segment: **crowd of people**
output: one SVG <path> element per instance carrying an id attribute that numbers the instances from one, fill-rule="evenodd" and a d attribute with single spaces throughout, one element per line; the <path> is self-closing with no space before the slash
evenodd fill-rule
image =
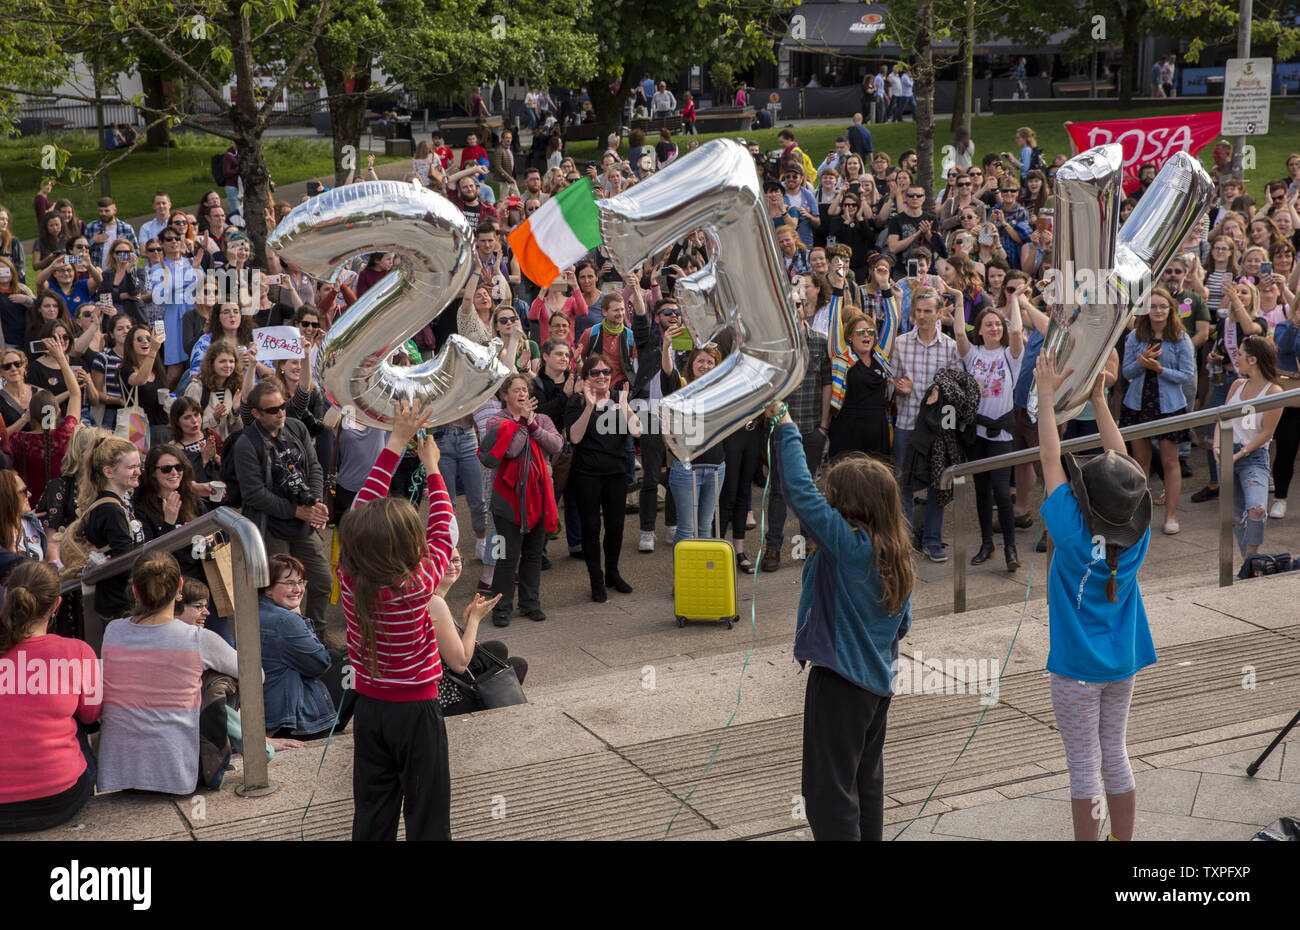
<path id="1" fill-rule="evenodd" d="M 750 147 L 809 350 L 807 373 L 781 409 L 761 414 L 685 467 L 658 435 L 658 403 L 720 364 L 735 336 L 696 346 L 685 328 L 676 283 L 709 264 L 709 239 L 697 230 L 625 277 L 599 247 L 543 288 L 524 277 L 505 237 L 566 185 L 589 182 L 598 198 L 626 192 L 678 155 L 667 129 L 653 147 L 639 130 L 582 168 L 552 140 L 524 157 L 512 133 L 481 126 L 457 156 L 438 133 L 418 145 L 407 180 L 449 198 L 474 230 L 472 272 L 460 298 L 393 354 L 394 365 L 420 365 L 456 334 L 485 346 L 497 337 L 510 374 L 480 410 L 448 424 L 427 424 L 421 410 L 400 404 L 391 431 L 362 426 L 329 403 L 304 360 L 259 361 L 254 328 L 293 325 L 308 356 L 339 316 L 403 258 L 375 252 L 330 284 L 253 251 L 237 220 L 238 186 L 208 191 L 191 212 L 160 190 L 138 234 L 105 196 L 90 223 L 42 188 L 30 284 L 24 250 L 0 207 L 1 449 L 10 467 L 0 472 L 0 652 L 103 661 L 103 705 L 0 695 L 0 730 L 30 748 L 24 766 L 0 765 L 0 830 L 35 829 L 68 819 L 93 786 L 184 793 L 216 777 L 199 746 L 229 747 L 234 726 L 203 730 L 209 690 L 237 674 L 231 617 L 221 615 L 200 548 L 145 557 L 130 574 L 98 584 L 90 604 L 58 590 L 93 554 L 115 558 L 188 524 L 214 506 L 238 506 L 265 540 L 272 576 L 259 598 L 268 734 L 280 748 L 328 733 L 342 699 L 341 668 L 350 664 L 356 678 L 356 837 L 392 838 L 407 780 L 425 779 L 436 788 L 407 803 L 407 836 L 446 836 L 448 783 L 442 712 L 427 715 L 445 665 L 460 672 L 488 653 L 523 675 L 527 665 L 499 643 L 477 643 L 479 622 L 545 621 L 544 575 L 560 542 L 586 566 L 592 602 L 633 591 L 621 568 L 626 513 L 637 513 L 639 554 L 696 536 L 731 533 L 739 572 L 780 571 L 791 509 L 804 536 L 857 559 L 835 521 L 868 525 L 895 565 L 944 560 L 944 466 L 1041 444 L 1027 401 L 1048 321 L 1044 293 L 1053 264 L 1053 177 L 1065 156 L 1045 157 L 1031 127 L 1018 130 L 1014 148 L 977 158 L 968 133 L 957 139 L 939 191 L 917 184 L 917 153 L 876 151 L 860 114 L 817 165 L 786 128 L 777 154 Z M 1143 316 L 1117 341 L 1087 408 L 1061 431 L 1065 438 L 1096 433 L 1100 422 L 1139 423 L 1276 392 L 1296 370 L 1300 154 L 1257 206 L 1225 172 L 1210 216 L 1184 240 Z M 1290 409 L 1234 423 L 1235 529 L 1243 554 L 1258 552 L 1268 516 L 1284 519 L 1300 428 Z M 1008 572 L 1020 567 L 1014 531 L 1033 524 L 1038 479 L 1055 489 L 1055 469 L 1026 467 L 980 474 L 975 493 L 982 542 L 972 564 L 990 561 L 1000 535 Z M 1177 430 L 1128 449 L 1164 509 L 1163 532 L 1173 535 L 1193 437 Z M 463 494 L 480 567 L 475 596 L 458 627 L 441 597 L 461 570 L 452 505 Z M 335 579 L 347 624 L 346 649 L 327 644 L 326 613 Z M 810 480 L 825 464 L 857 489 L 818 501 Z M 896 622 L 908 602 L 893 573 L 872 595 Z M 1192 502 L 1218 497 L 1217 442 L 1206 451 L 1211 477 Z M 769 489 L 761 551 L 746 553 L 746 535 L 759 524 L 765 484 Z M 1128 214 L 1156 174 L 1151 167 L 1123 205 Z M 863 711 L 879 723 L 864 739 L 883 739 L 885 707 Z M 146 709 L 178 706 L 162 724 Z M 293 206 L 271 203 L 269 226 Z M 86 735 L 98 723 L 98 754 Z"/>

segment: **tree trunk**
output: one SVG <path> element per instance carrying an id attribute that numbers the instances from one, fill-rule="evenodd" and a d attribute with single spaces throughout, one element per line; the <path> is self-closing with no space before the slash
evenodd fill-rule
<path id="1" fill-rule="evenodd" d="M 317 62 L 323 78 L 328 96 L 335 170 L 335 185 L 343 185 L 350 168 L 360 169 L 360 136 L 363 129 L 371 77 L 371 61 L 368 53 L 360 52 L 355 62 L 355 73 L 347 55 L 340 55 L 335 43 L 321 35 L 315 42 Z M 345 164 L 343 148 L 349 145 L 353 147 L 352 160 Z M 346 86 L 348 76 L 354 76 L 352 93 L 347 93 Z"/>
<path id="2" fill-rule="evenodd" d="M 918 166 L 918 176 L 916 180 L 926 191 L 926 211 L 933 211 L 934 179 L 934 112 L 933 108 L 934 74 L 931 39 L 934 23 L 932 0 L 919 0 L 917 10 L 917 33 L 915 49 L 915 61 L 916 127 Z"/>
<path id="3" fill-rule="evenodd" d="M 169 102 L 165 90 L 163 76 L 161 72 L 141 67 L 140 74 L 146 105 L 154 110 L 165 110 Z M 169 148 L 172 144 L 169 124 L 165 121 L 157 121 L 155 116 L 150 122 L 146 137 L 148 145 L 157 149 Z"/>
<path id="4" fill-rule="evenodd" d="M 622 70 L 618 93 L 612 93 L 609 88 L 610 83 L 602 75 L 588 85 L 599 132 L 598 142 L 603 145 L 609 135 L 621 133 L 622 121 L 622 103 L 627 97 L 631 81 L 637 72 L 632 66 L 625 63 Z"/>
<path id="5" fill-rule="evenodd" d="M 92 61 L 92 78 L 94 89 L 96 117 L 98 133 L 101 164 L 107 159 L 106 132 L 102 94 L 101 69 L 97 59 Z M 106 165 L 99 173 L 102 198 L 111 196 L 111 182 L 109 174 L 109 169 Z"/>
<path id="6" fill-rule="evenodd" d="M 955 133 L 967 118 L 966 107 L 967 72 L 965 63 L 970 53 L 965 36 L 963 35 L 958 53 L 962 63 L 958 73 L 952 115 L 950 120 L 949 131 Z"/>
<path id="7" fill-rule="evenodd" d="M 252 243 L 251 264 L 265 270 L 265 243 L 268 233 L 265 213 L 269 205 L 269 174 L 261 141 L 266 126 L 259 116 L 259 100 L 254 73 L 253 55 L 248 20 L 242 17 L 242 8 L 232 1 L 229 20 L 237 98 L 230 112 L 234 134 L 239 175 L 244 187 L 242 214 L 246 231 Z"/>

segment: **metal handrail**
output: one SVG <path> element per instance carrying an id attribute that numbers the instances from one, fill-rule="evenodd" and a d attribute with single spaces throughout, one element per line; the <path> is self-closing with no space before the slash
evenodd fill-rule
<path id="1" fill-rule="evenodd" d="M 940 489 L 953 488 L 955 509 L 953 568 L 953 613 L 966 611 L 966 541 L 974 511 L 973 487 L 967 478 L 976 474 L 1039 461 L 1039 446 L 951 466 L 940 476 Z M 1300 404 L 1300 387 L 1264 398 L 1238 402 L 1143 423 L 1119 430 L 1126 441 L 1146 438 L 1186 428 L 1214 423 L 1225 423 L 1242 416 Z M 1233 584 L 1232 488 L 1234 476 L 1231 430 L 1220 429 L 1220 486 L 1230 490 L 1219 495 L 1219 583 L 1222 588 Z M 1092 435 L 1061 442 L 1061 451 L 1095 449 L 1101 443 L 1098 436 Z"/>
<path id="2" fill-rule="evenodd" d="M 266 733 L 261 661 L 258 591 L 269 583 L 269 563 L 263 539 L 254 523 L 231 508 L 220 507 L 199 517 L 185 525 L 145 543 L 139 547 L 86 570 L 82 578 L 63 583 L 63 593 L 81 588 L 89 594 L 95 584 L 132 570 L 139 560 L 158 552 L 173 552 L 191 547 L 196 537 L 203 538 L 219 530 L 229 534 L 231 541 L 237 651 L 244 766 L 244 779 L 235 792 L 246 797 L 264 796 L 278 790 L 278 785 L 270 781 L 266 756 Z"/>

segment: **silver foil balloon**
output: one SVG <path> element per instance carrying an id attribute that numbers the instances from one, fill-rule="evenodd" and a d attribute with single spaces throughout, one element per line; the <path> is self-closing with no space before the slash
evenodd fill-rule
<path id="1" fill-rule="evenodd" d="M 735 350 L 712 371 L 662 400 L 658 427 L 674 455 L 687 462 L 760 413 L 765 406 L 791 392 L 803 379 L 807 354 L 806 341 L 795 312 L 789 280 L 777 250 L 754 163 L 745 148 L 730 140 L 713 140 L 617 197 L 598 201 L 602 239 L 622 275 L 695 229 L 704 229 L 709 243 L 707 267 L 677 282 L 674 292 L 694 341 L 701 346 L 727 325 L 735 332 Z M 640 364 L 657 364 L 658 359 L 643 359 Z"/>
<path id="2" fill-rule="evenodd" d="M 1168 160 L 1121 228 L 1118 223 L 1122 199 L 1122 147 L 1114 142 L 1081 153 L 1060 166 L 1055 183 L 1054 260 L 1046 293 L 1050 323 L 1042 351 L 1056 350 L 1059 370 L 1075 369 L 1057 392 L 1055 406 L 1058 423 L 1075 417 L 1087 403 L 1093 382 L 1133 315 L 1147 313 L 1150 291 L 1185 238 L 1212 205 L 1214 185 L 1197 160 L 1181 151 Z M 1031 393 L 1029 411 L 1037 415 L 1036 384 Z"/>
<path id="3" fill-rule="evenodd" d="M 393 366 L 389 361 L 395 349 L 439 315 L 450 300 L 458 301 L 469 274 L 473 232 L 459 210 L 447 198 L 407 183 L 372 181 L 330 190 L 294 207 L 267 241 L 282 260 L 318 278 L 329 279 L 355 255 L 374 252 L 394 252 L 400 258 L 393 271 L 369 288 L 333 325 L 315 352 L 314 377 L 333 402 L 345 408 L 363 425 L 390 428 L 395 399 L 404 398 L 431 402 L 431 423 L 443 424 L 471 413 L 489 397 L 509 371 L 496 357 L 502 345 L 499 339 L 484 347 L 454 334 L 434 359 L 414 367 Z"/>

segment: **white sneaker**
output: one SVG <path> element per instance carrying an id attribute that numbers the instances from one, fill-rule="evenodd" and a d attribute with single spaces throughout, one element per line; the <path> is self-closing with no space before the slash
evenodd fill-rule
<path id="1" fill-rule="evenodd" d="M 476 539 L 475 548 L 476 557 L 480 562 L 484 559 L 487 541 L 486 537 L 481 539 Z"/>
<path id="2" fill-rule="evenodd" d="M 654 552 L 655 535 L 653 531 L 641 531 L 638 546 L 638 551 L 644 553 Z"/>
<path id="3" fill-rule="evenodd" d="M 1178 522 L 1173 520 L 1169 520 L 1164 523 L 1163 532 L 1167 535 L 1176 535 L 1180 530 L 1180 526 Z"/>
<path id="4" fill-rule="evenodd" d="M 1268 516 L 1275 519 L 1280 519 L 1285 516 L 1287 508 L 1287 503 L 1286 499 L 1275 499 L 1270 509 Z"/>

